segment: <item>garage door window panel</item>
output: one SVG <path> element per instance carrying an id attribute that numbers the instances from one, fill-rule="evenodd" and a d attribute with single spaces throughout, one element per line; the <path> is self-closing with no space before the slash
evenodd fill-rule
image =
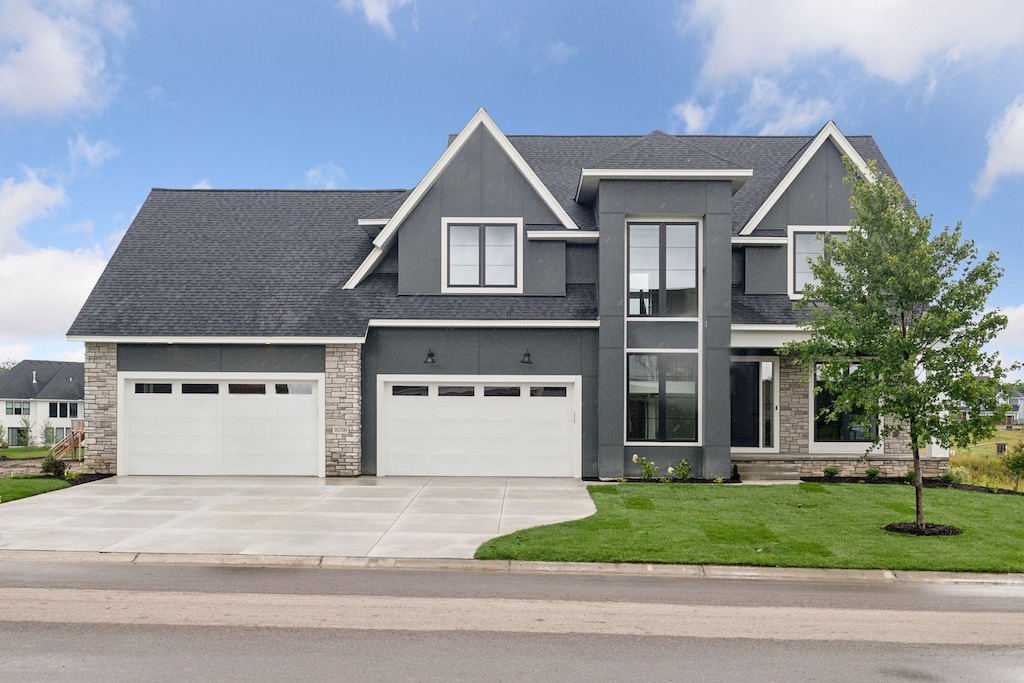
<path id="1" fill-rule="evenodd" d="M 394 385 L 392 388 L 392 395 L 405 397 L 416 396 L 428 396 L 429 390 L 428 386 L 422 385 Z"/>
<path id="2" fill-rule="evenodd" d="M 229 394 L 240 395 L 259 395 L 266 394 L 266 384 L 246 383 L 233 383 L 229 385 Z"/>
<path id="3" fill-rule="evenodd" d="M 183 383 L 181 387 L 181 393 L 184 395 L 207 394 L 219 394 L 219 385 L 214 383 Z"/>
<path id="4" fill-rule="evenodd" d="M 447 397 L 445 396 L 456 397 L 471 397 L 475 396 L 475 386 L 447 386 L 443 385 L 438 387 L 438 396 Z"/>
<path id="5" fill-rule="evenodd" d="M 563 398 L 567 396 L 567 387 L 534 386 L 530 388 L 530 397 L 536 397 Z"/>
<path id="6" fill-rule="evenodd" d="M 484 386 L 484 397 L 517 397 L 521 396 L 521 387 L 517 386 Z"/>
<path id="7" fill-rule="evenodd" d="M 313 395 L 313 383 L 281 383 L 275 384 L 275 393 L 279 395 Z"/>
<path id="8" fill-rule="evenodd" d="M 134 390 L 135 394 L 172 394 L 172 383 L 135 383 Z"/>

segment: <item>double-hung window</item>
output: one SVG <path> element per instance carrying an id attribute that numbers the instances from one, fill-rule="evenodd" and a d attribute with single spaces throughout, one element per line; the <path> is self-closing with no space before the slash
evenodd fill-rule
<path id="1" fill-rule="evenodd" d="M 698 355 L 694 353 L 628 353 L 627 357 L 628 375 L 627 416 L 627 441 L 646 441 L 663 442 L 670 441 L 693 442 L 698 440 L 698 418 L 697 383 Z"/>
<path id="2" fill-rule="evenodd" d="M 813 229 L 791 229 L 790 258 L 790 294 L 797 297 L 801 296 L 807 285 L 817 283 L 810 265 L 818 259 L 824 259 L 827 263 L 831 260 L 830 246 L 835 243 L 847 239 L 846 228 L 825 230 Z"/>
<path id="3" fill-rule="evenodd" d="M 450 218 L 442 221 L 442 252 L 444 265 L 442 275 L 442 292 L 473 292 L 516 293 L 522 292 L 522 219 L 487 219 L 483 218 L 465 219 Z"/>
<path id="4" fill-rule="evenodd" d="M 628 315 L 660 317 L 696 317 L 698 313 L 699 292 L 698 243 L 698 224 L 694 222 L 630 222 L 628 226 Z"/>

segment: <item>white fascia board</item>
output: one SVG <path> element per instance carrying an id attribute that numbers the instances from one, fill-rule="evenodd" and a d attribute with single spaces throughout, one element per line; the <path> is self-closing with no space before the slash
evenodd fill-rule
<path id="1" fill-rule="evenodd" d="M 711 169 L 707 170 L 693 169 L 585 169 L 581 170 L 576 196 L 577 202 L 586 203 L 592 200 L 600 180 L 731 180 L 733 194 L 753 175 L 753 169 Z"/>
<path id="2" fill-rule="evenodd" d="M 68 341 L 81 342 L 115 343 L 162 344 L 248 344 L 271 345 L 313 345 L 336 344 L 363 344 L 366 336 L 360 337 L 253 337 L 179 336 L 111 336 L 89 335 L 67 335 Z"/>
<path id="3" fill-rule="evenodd" d="M 527 239 L 533 241 L 559 241 L 579 243 L 598 243 L 599 235 L 597 231 L 586 231 L 572 232 L 560 230 L 533 230 L 527 232 Z"/>
<path id="4" fill-rule="evenodd" d="M 831 139 L 843 155 L 849 157 L 864 178 L 873 183 L 874 179 L 865 161 L 839 129 L 835 123 L 830 120 L 825 124 L 805 150 L 803 154 L 794 165 L 779 184 L 775 187 L 765 202 L 757 210 L 741 231 L 740 235 L 749 235 L 760 223 L 794 181 L 825 142 Z"/>
<path id="5" fill-rule="evenodd" d="M 357 224 L 362 227 L 363 226 L 383 226 L 387 224 L 390 219 L 386 218 L 364 219 L 358 219 Z"/>
<path id="6" fill-rule="evenodd" d="M 731 329 L 731 348 L 777 348 L 791 341 L 810 339 L 810 331 L 795 325 L 780 325 L 732 324 Z"/>
<path id="7" fill-rule="evenodd" d="M 788 237 L 755 237 L 733 236 L 731 240 L 732 244 L 736 245 L 765 246 L 784 246 L 788 244 Z"/>
<path id="8" fill-rule="evenodd" d="M 391 218 L 387 222 L 373 242 L 375 247 L 348 281 L 343 288 L 352 289 L 368 275 L 381 259 L 391 244 L 400 226 L 461 150 L 478 127 L 482 126 L 487 130 L 538 195 L 566 229 L 579 229 L 573 221 L 483 108 L 480 108 L 419 183 Z"/>
<path id="9" fill-rule="evenodd" d="M 441 328 L 597 328 L 601 325 L 599 320 L 467 320 L 463 319 L 455 320 L 433 319 L 370 319 L 368 326 L 384 328 Z"/>

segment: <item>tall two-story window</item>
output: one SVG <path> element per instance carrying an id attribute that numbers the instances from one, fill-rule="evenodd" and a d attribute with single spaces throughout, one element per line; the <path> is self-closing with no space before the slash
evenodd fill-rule
<path id="1" fill-rule="evenodd" d="M 791 244 L 791 263 L 790 286 L 792 295 L 801 295 L 808 284 L 818 284 L 812 272 L 811 264 L 818 259 L 823 259 L 829 263 L 831 258 L 830 249 L 831 245 L 847 238 L 844 227 L 842 231 L 802 230 L 793 230 Z"/>
<path id="2" fill-rule="evenodd" d="M 696 442 L 698 437 L 697 383 L 698 355 L 694 353 L 628 353 L 627 358 L 628 385 L 626 441 L 649 441 L 662 442 L 669 441 Z"/>
<path id="3" fill-rule="evenodd" d="M 628 315 L 660 317 L 696 317 L 698 313 L 699 292 L 698 279 L 698 227 L 696 223 L 676 222 L 636 222 L 628 224 Z"/>
<path id="4" fill-rule="evenodd" d="M 445 271 L 443 275 L 442 291 L 452 291 L 494 288 L 495 291 L 521 291 L 522 260 L 522 222 L 517 219 L 494 219 L 446 219 L 442 224 Z"/>

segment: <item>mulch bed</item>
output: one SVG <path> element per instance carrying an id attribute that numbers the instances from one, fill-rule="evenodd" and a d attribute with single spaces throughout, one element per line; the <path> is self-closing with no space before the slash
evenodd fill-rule
<path id="1" fill-rule="evenodd" d="M 962 534 L 962 530 L 954 526 L 930 523 L 925 523 L 924 528 L 919 528 L 915 522 L 906 522 L 902 523 L 893 523 L 883 527 L 887 532 L 924 536 L 953 536 Z"/>
<path id="2" fill-rule="evenodd" d="M 104 479 L 114 476 L 110 474 L 81 474 L 75 479 L 67 482 L 72 486 L 87 483 Z"/>
<path id="3" fill-rule="evenodd" d="M 849 483 L 903 485 L 912 486 L 904 477 L 877 477 L 872 479 L 864 477 L 801 477 L 802 481 L 809 482 L 832 483 Z M 1015 491 L 1007 489 L 986 487 L 964 484 L 946 483 L 936 478 L 924 478 L 923 487 L 933 489 L 948 488 L 960 490 L 998 494 L 1024 496 L 1024 491 Z"/>

